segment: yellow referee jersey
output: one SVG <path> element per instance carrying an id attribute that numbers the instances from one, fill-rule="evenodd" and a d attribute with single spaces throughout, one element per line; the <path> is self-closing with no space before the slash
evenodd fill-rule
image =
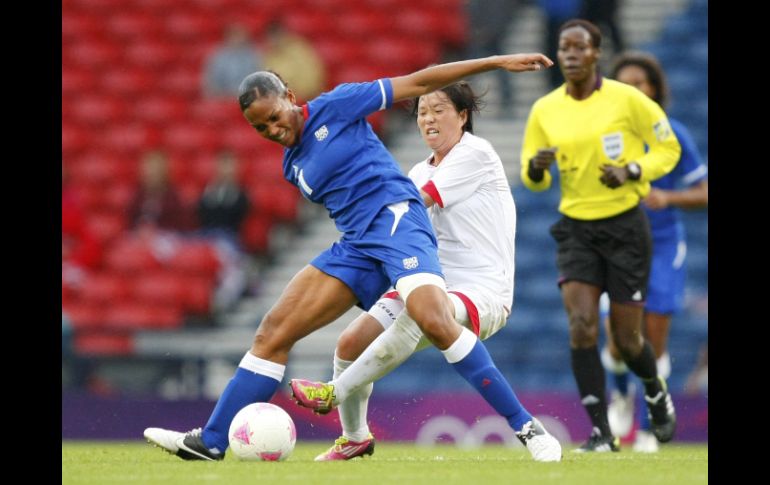
<path id="1" fill-rule="evenodd" d="M 661 107 L 636 88 L 604 77 L 600 89 L 596 90 L 587 98 L 579 101 L 568 95 L 565 84 L 537 100 L 533 106 L 527 122 L 521 156 L 521 175 L 524 185 L 534 191 L 542 191 L 551 187 L 552 175 L 546 170 L 540 183 L 532 181 L 527 174 L 529 162 L 539 149 L 555 147 L 561 190 L 560 212 L 569 217 L 582 220 L 593 220 L 607 218 L 633 208 L 650 190 L 650 182 L 664 175 L 673 169 L 679 159 L 681 148 Z M 612 189 L 600 183 L 601 166 L 605 164 L 623 166 L 635 160 L 642 168 L 642 175 L 639 181 L 627 180 L 622 186 Z M 645 144 L 650 148 L 645 152 Z"/>

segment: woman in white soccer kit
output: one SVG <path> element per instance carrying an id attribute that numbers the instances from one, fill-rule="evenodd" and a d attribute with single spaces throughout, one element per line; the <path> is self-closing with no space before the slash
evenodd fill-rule
<path id="1" fill-rule="evenodd" d="M 478 100 L 467 83 L 461 82 L 419 98 L 414 108 L 422 138 L 433 151 L 429 157 L 412 168 L 408 175 L 420 189 L 438 241 L 438 252 L 450 299 L 453 303 L 455 320 L 483 340 L 493 335 L 505 325 L 511 310 L 514 281 L 514 243 L 516 227 L 516 212 L 513 198 L 500 158 L 488 141 L 472 134 L 472 113 L 478 111 Z M 373 452 L 374 438 L 367 425 L 367 407 L 374 381 L 391 371 L 417 350 L 427 347 L 430 343 L 404 309 L 404 305 L 397 292 L 392 291 L 352 322 L 340 336 L 335 353 L 333 380 L 326 384 L 334 386 L 334 399 L 322 413 L 338 406 L 343 434 L 331 448 L 317 457 L 317 461 L 345 460 Z M 547 446 L 560 448 L 557 441 L 545 432 Z"/>

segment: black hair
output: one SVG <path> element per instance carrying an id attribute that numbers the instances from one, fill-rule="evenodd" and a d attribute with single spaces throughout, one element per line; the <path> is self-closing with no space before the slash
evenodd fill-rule
<path id="1" fill-rule="evenodd" d="M 602 38 L 600 29 L 592 22 L 582 19 L 570 19 L 562 24 L 559 29 L 558 33 L 559 37 L 563 31 L 573 27 L 580 27 L 584 29 L 589 33 L 593 47 L 597 49 L 601 47 L 601 42 Z"/>
<path id="2" fill-rule="evenodd" d="M 668 101 L 668 86 L 664 72 L 658 60 L 652 55 L 647 53 L 636 51 L 631 51 L 620 54 L 613 62 L 610 72 L 610 77 L 616 80 L 618 74 L 624 67 L 631 66 L 636 66 L 640 68 L 644 71 L 648 81 L 655 91 L 655 95 L 651 98 L 661 106 L 665 108 Z"/>
<path id="3" fill-rule="evenodd" d="M 484 94 L 476 95 L 468 82 L 463 80 L 447 86 L 438 90 L 445 93 L 454 106 L 457 112 L 467 111 L 467 118 L 462 128 L 464 132 L 473 133 L 473 113 L 478 112 L 486 105 L 481 99 Z M 412 100 L 411 115 L 417 116 L 419 97 Z"/>
<path id="4" fill-rule="evenodd" d="M 238 100 L 241 111 L 245 111 L 253 102 L 259 98 L 270 95 L 282 96 L 286 95 L 288 86 L 278 73 L 267 71 L 257 71 L 245 77 L 241 83 L 238 90 Z"/>

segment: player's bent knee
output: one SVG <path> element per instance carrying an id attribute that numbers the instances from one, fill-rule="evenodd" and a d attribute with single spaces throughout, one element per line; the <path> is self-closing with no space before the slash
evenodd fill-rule
<path id="1" fill-rule="evenodd" d="M 431 273 L 416 273 L 400 278 L 396 284 L 396 289 L 399 293 L 403 301 L 408 304 L 409 295 L 416 289 L 424 285 L 431 285 L 436 286 L 446 293 L 446 284 L 444 280 L 441 276 Z"/>

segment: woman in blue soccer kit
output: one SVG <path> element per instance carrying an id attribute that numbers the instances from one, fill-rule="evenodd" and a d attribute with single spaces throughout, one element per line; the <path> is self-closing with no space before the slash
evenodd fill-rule
<path id="1" fill-rule="evenodd" d="M 672 315 L 682 310 L 685 287 L 685 265 L 686 245 L 684 229 L 679 209 L 705 208 L 708 203 L 707 167 L 702 163 L 695 143 L 690 133 L 679 121 L 669 118 L 670 124 L 682 148 L 680 159 L 670 173 L 652 182 L 652 190 L 642 201 L 651 225 L 653 251 L 644 316 L 644 331 L 654 350 L 659 374 L 667 379 L 671 371 L 671 361 L 666 348 Z M 640 52 L 628 52 L 617 57 L 610 72 L 611 77 L 636 87 L 660 105 L 665 108 L 668 92 L 665 75 L 657 60 L 649 54 Z M 609 422 L 614 435 L 624 436 L 630 432 L 633 425 L 633 413 L 635 394 L 633 385 L 628 382 L 628 371 L 611 339 L 607 339 L 610 344 L 602 351 L 602 361 L 612 375 L 613 390 L 608 411 Z M 649 417 L 645 413 L 640 413 L 640 428 L 637 432 L 633 449 L 643 452 L 656 452 L 659 444 L 650 431 Z"/>
<path id="2" fill-rule="evenodd" d="M 437 243 L 419 191 L 411 180 L 406 177 L 365 119 L 368 114 L 391 107 L 393 103 L 427 94 L 470 75 L 502 68 L 511 72 L 538 71 L 554 64 L 543 54 L 513 54 L 435 65 L 408 75 L 363 83 L 343 84 L 300 107 L 293 92 L 276 73 L 261 70 L 246 77 L 239 88 L 239 104 L 246 120 L 260 135 L 284 146 L 283 176 L 311 201 L 324 205 L 343 237 L 313 260 L 291 280 L 276 303 L 262 319 L 251 346 L 218 401 L 205 427 L 184 433 L 158 428 L 147 428 L 143 435 L 152 443 L 186 460 L 222 460 L 228 445 L 228 429 L 233 416 L 248 403 L 269 401 L 283 377 L 290 349 L 298 340 L 335 320 L 355 304 L 368 310 L 391 285 L 399 291 L 408 312 L 431 342 L 444 353 L 446 359 L 502 415 L 507 417 L 520 411 L 515 395 L 476 336 L 454 320 L 437 255 Z"/>

